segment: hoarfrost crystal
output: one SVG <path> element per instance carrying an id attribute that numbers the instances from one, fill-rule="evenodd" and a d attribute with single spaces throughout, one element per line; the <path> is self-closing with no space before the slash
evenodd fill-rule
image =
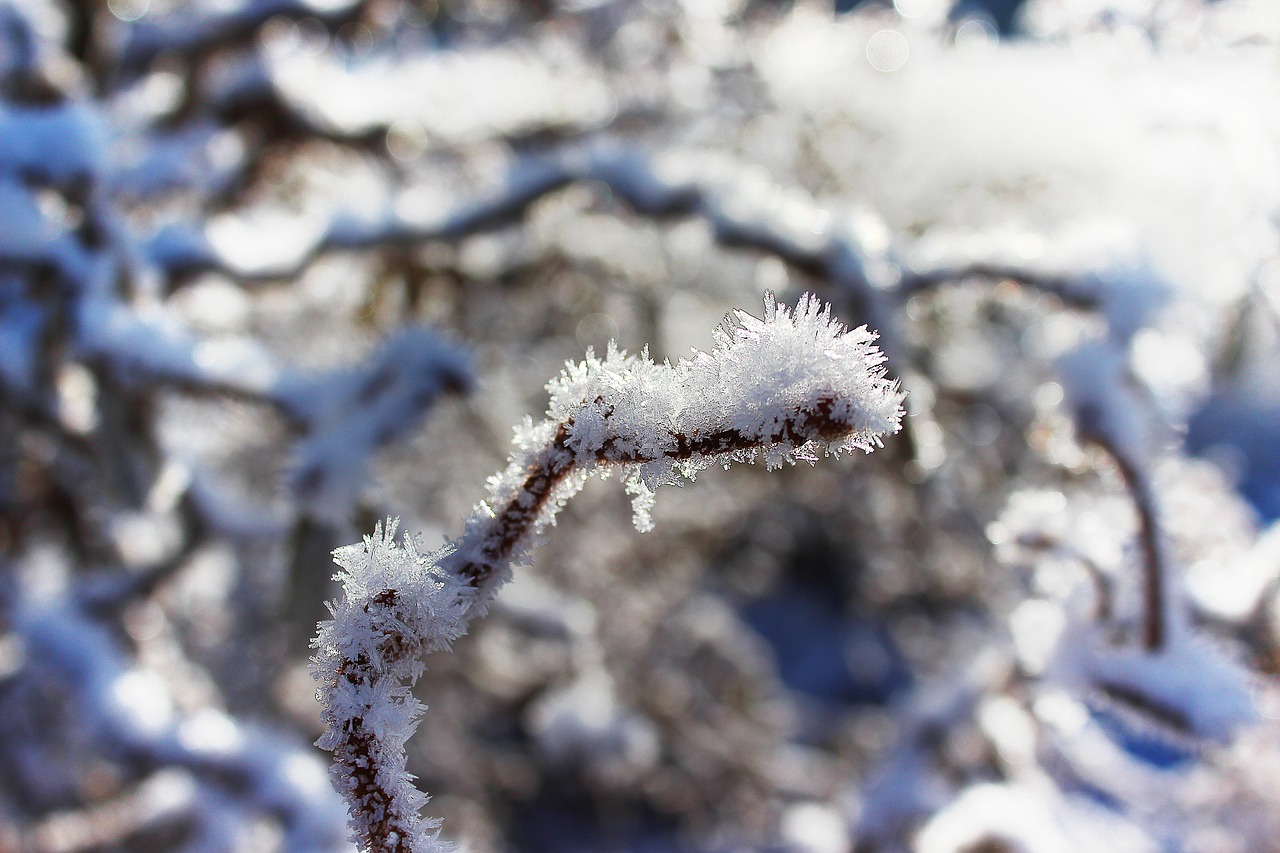
<path id="1" fill-rule="evenodd" d="M 763 460 L 769 468 L 857 449 L 869 452 L 900 427 L 903 394 L 885 375 L 884 359 L 867 328 L 848 330 L 813 296 L 803 296 L 793 311 L 768 296 L 763 319 L 738 311 L 733 322 L 716 331 L 714 349 L 673 365 L 623 353 L 611 345 L 602 359 L 589 352 L 585 361 L 569 365 L 548 386 L 550 401 L 545 421 L 519 428 L 507 470 L 491 480 L 489 498 L 476 506 L 461 537 L 434 554 L 422 555 L 409 537 L 397 545 L 393 520 L 359 544 L 335 551 L 346 593 L 320 631 L 315 667 L 328 730 L 318 743 L 335 754 L 334 781 L 348 799 L 353 830 L 366 849 L 419 853 L 446 848 L 436 839 L 437 822 L 421 820 L 417 813 L 425 798 L 414 789 L 405 768 L 404 746 L 422 710 L 409 688 L 422 671 L 421 654 L 450 645 L 479 614 L 558 511 L 591 475 L 607 476 L 614 467 L 623 469 L 626 488 L 635 498 L 636 526 L 647 531 L 654 489 L 692 477 L 708 465 Z"/>

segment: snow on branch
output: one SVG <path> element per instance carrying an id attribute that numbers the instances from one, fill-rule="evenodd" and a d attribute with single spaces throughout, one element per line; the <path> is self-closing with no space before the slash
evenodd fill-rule
<path id="1" fill-rule="evenodd" d="M 443 393 L 469 391 L 473 382 L 467 353 L 428 328 L 410 326 L 387 339 L 365 364 L 307 377 L 294 373 L 285 374 L 273 389 L 269 398 L 307 432 L 298 446 L 290 483 L 303 509 L 314 517 L 333 520 L 346 517 L 366 477 L 369 461 L 379 447 L 412 432 Z"/>
<path id="2" fill-rule="evenodd" d="M 313 19 L 335 24 L 357 18 L 363 3 L 356 0 L 232 0 L 221 4 L 181 4 L 138 19 L 124 30 L 115 60 L 124 71 L 137 72 L 161 54 L 196 55 L 240 41 L 249 41 L 270 19 Z"/>
<path id="3" fill-rule="evenodd" d="M 243 725 L 222 710 L 208 707 L 186 714 L 156 672 L 133 663 L 112 636 L 111 629 L 92 616 L 93 600 L 77 591 L 47 599 L 17 593 L 2 605 L 5 624 L 24 646 L 27 664 L 8 676 L 10 692 L 52 690 L 93 741 L 106 755 L 140 768 L 181 767 L 177 780 L 189 777 L 197 792 L 190 799 L 195 824 L 190 849 L 226 849 L 254 812 L 273 814 L 281 821 L 283 848 L 300 853 L 334 853 L 346 849 L 333 795 L 323 783 L 323 766 L 300 744 L 294 744 L 280 732 Z M 48 761 L 41 771 L 51 779 L 75 770 L 61 761 Z M 9 721 L 29 742 L 22 746 L 40 755 L 39 735 L 22 730 L 22 721 Z M 38 843 L 21 849 L 52 849 Z"/>
<path id="4" fill-rule="evenodd" d="M 224 217 L 219 225 L 169 222 L 150 236 L 143 250 L 153 264 L 170 275 L 189 275 L 212 269 L 244 283 L 294 277 L 327 253 L 416 245 L 432 240 L 455 241 L 520 220 L 538 200 L 575 183 L 599 183 L 639 214 L 649 217 L 695 216 L 707 223 L 720 245 L 755 249 L 830 283 L 829 299 L 855 305 L 860 317 L 880 331 L 880 347 L 896 359 L 908 357 L 896 312 L 912 297 L 946 283 L 971 279 L 1015 282 L 1029 289 L 1052 293 L 1074 308 L 1099 311 L 1108 321 L 1109 335 L 1123 345 L 1168 298 L 1168 286 L 1138 262 L 1097 270 L 1051 270 L 1034 263 L 951 250 L 920 265 L 891 245 L 877 216 L 865 209 L 831 208 L 798 187 L 779 186 L 762 170 L 708 151 L 675 149 L 657 153 L 609 140 L 569 145 L 549 153 L 519 156 L 496 183 L 471 197 L 425 202 L 419 186 L 391 194 L 377 211 L 358 211 L 340 204 L 264 252 L 252 223 Z"/>
<path id="5" fill-rule="evenodd" d="M 1147 411 L 1127 375 L 1124 350 L 1111 340 L 1085 342 L 1058 359 L 1058 366 L 1079 436 L 1083 442 L 1099 448 L 1110 456 L 1133 500 L 1139 523 L 1139 538 L 1143 556 L 1143 587 L 1144 617 L 1142 644 L 1149 651 L 1158 652 L 1166 644 L 1170 607 L 1168 586 L 1170 581 L 1155 494 L 1148 470 L 1156 425 L 1145 415 Z"/>
<path id="6" fill-rule="evenodd" d="M 722 245 L 753 247 L 864 296 L 872 279 L 878 289 L 892 288 L 887 266 L 874 264 L 854 217 L 834 216 L 804 190 L 780 187 L 759 170 L 703 150 L 671 150 L 657 154 L 616 142 L 599 142 L 518 158 L 496 184 L 472 197 L 432 206 L 416 201 L 413 188 L 389 197 L 379 213 L 371 215 L 339 207 L 326 222 L 319 222 L 265 259 L 259 247 L 229 237 L 204 225 L 170 222 L 151 236 L 145 250 L 152 262 L 173 275 L 215 270 L 243 281 L 270 280 L 295 276 L 327 251 L 367 249 L 390 245 L 414 245 L 431 240 L 454 240 L 519 220 L 536 201 L 575 182 L 599 182 L 642 215 L 653 217 L 692 215 L 705 219 Z M 1000 275 L 1016 278 L 1040 275 L 1006 264 Z M 963 264 L 947 273 L 962 278 L 969 272 Z M 907 270 L 903 279 L 914 281 L 915 274 Z"/>
<path id="7" fill-rule="evenodd" d="M 426 798 L 413 787 L 405 770 L 404 746 L 422 709 L 409 690 L 423 669 L 422 653 L 448 647 L 483 610 L 514 564 L 526 559 L 539 534 L 590 476 L 620 471 L 635 502 L 637 528 L 647 531 L 654 488 L 694 476 L 709 465 L 763 460 L 769 468 L 857 449 L 869 452 L 900 427 L 902 394 L 885 373 L 883 357 L 866 327 L 848 330 L 814 296 L 804 296 L 793 311 L 769 297 L 762 320 L 738 311 L 735 321 L 716 331 L 716 348 L 674 365 L 610 348 L 603 359 L 589 352 L 585 362 L 570 365 L 548 385 L 551 398 L 545 421 L 520 428 L 507 470 L 491 480 L 489 498 L 476 506 L 461 536 L 433 554 L 422 555 L 410 537 L 397 545 L 393 521 L 362 543 L 335 551 L 347 595 L 332 607 L 334 619 L 321 624 L 315 666 L 328 731 L 318 743 L 335 754 L 334 778 L 351 809 L 351 823 L 366 850 L 413 853 L 443 849 L 436 836 L 438 822 L 421 820 L 417 811 Z"/>

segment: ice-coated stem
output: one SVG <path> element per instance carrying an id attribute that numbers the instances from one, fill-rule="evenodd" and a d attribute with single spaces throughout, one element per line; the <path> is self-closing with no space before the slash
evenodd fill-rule
<path id="1" fill-rule="evenodd" d="M 900 427 L 902 394 L 885 375 L 883 358 L 866 328 L 847 330 L 816 298 L 804 296 L 793 312 L 767 296 L 763 320 L 738 311 L 735 324 L 716 330 L 716 348 L 673 365 L 609 349 L 607 356 L 569 365 L 548 387 L 552 399 L 544 422 L 521 429 L 507 470 L 491 480 L 489 498 L 476 506 L 460 538 L 425 556 L 408 536 L 398 545 L 393 521 L 360 544 L 336 550 L 346 596 L 332 606 L 334 619 L 321 624 L 315 663 L 327 732 L 318 743 L 335 754 L 334 781 L 349 803 L 352 826 L 363 850 L 411 853 L 448 849 L 437 837 L 438 823 L 417 815 L 425 797 L 413 787 L 405 770 L 404 746 L 422 709 L 409 690 L 422 670 L 423 653 L 448 646 L 485 607 L 514 564 L 526 558 L 537 536 L 588 477 L 621 469 L 635 501 L 637 527 L 648 530 L 653 489 L 692 477 L 708 465 L 764 459 L 769 468 L 855 449 L 869 451 Z"/>

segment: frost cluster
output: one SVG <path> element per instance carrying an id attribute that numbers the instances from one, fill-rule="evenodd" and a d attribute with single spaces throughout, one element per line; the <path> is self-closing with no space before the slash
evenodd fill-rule
<path id="1" fill-rule="evenodd" d="M 522 428 L 516 437 L 517 454 L 538 449 L 564 424 L 564 445 L 584 477 L 595 469 L 606 475 L 621 466 L 628 492 L 635 495 L 635 525 L 643 532 L 653 527 L 649 515 L 654 489 L 689 479 L 710 465 L 763 460 L 770 469 L 798 461 L 815 462 L 819 453 L 836 455 L 857 449 L 869 452 L 900 427 L 902 394 L 885 377 L 884 358 L 866 327 L 849 331 L 814 295 L 804 295 L 792 311 L 767 295 L 763 319 L 739 310 L 715 332 L 716 348 L 676 363 L 654 363 L 647 351 L 631 356 L 610 345 L 603 359 L 589 352 L 585 361 L 570 365 L 546 387 L 551 399 L 543 424 Z M 493 488 L 493 501 L 500 501 L 518 486 L 527 461 L 518 455 Z"/>
<path id="2" fill-rule="evenodd" d="M 424 708 L 409 691 L 423 670 L 422 653 L 447 647 L 465 631 L 470 598 L 462 581 L 438 568 L 437 560 L 421 555 L 411 537 L 396 542 L 397 523 L 392 520 L 359 543 L 336 550 L 334 554 L 347 595 L 332 608 L 333 619 L 321 625 L 313 671 L 321 684 L 320 694 L 327 731 L 317 744 L 335 753 L 334 784 L 348 800 L 355 838 L 383 840 L 387 848 L 419 852 L 450 848 L 434 844 L 438 821 L 420 819 L 418 811 L 427 798 L 416 790 L 405 768 L 405 744 Z M 348 736 L 356 726 L 371 739 L 353 742 Z M 390 836 L 400 838 L 405 847 L 396 847 Z"/>

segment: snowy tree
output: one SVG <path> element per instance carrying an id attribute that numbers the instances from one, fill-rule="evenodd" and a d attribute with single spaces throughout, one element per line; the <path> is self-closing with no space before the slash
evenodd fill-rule
<path id="1" fill-rule="evenodd" d="M 468 850 L 1139 851 L 1248 853 L 1278 849 L 1280 586 L 1277 343 L 1280 183 L 1280 8 L 1267 0 L 772 2 L 765 0 L 484 0 L 0 0 L 0 833 L 0 849 L 324 851 L 428 842 L 434 823 L 414 828 L 424 789 L 447 842 Z M 347 838 L 352 783 L 397 793 L 395 819 Z M 829 450 L 861 449 L 901 427 L 875 454 L 796 466 Z"/>

